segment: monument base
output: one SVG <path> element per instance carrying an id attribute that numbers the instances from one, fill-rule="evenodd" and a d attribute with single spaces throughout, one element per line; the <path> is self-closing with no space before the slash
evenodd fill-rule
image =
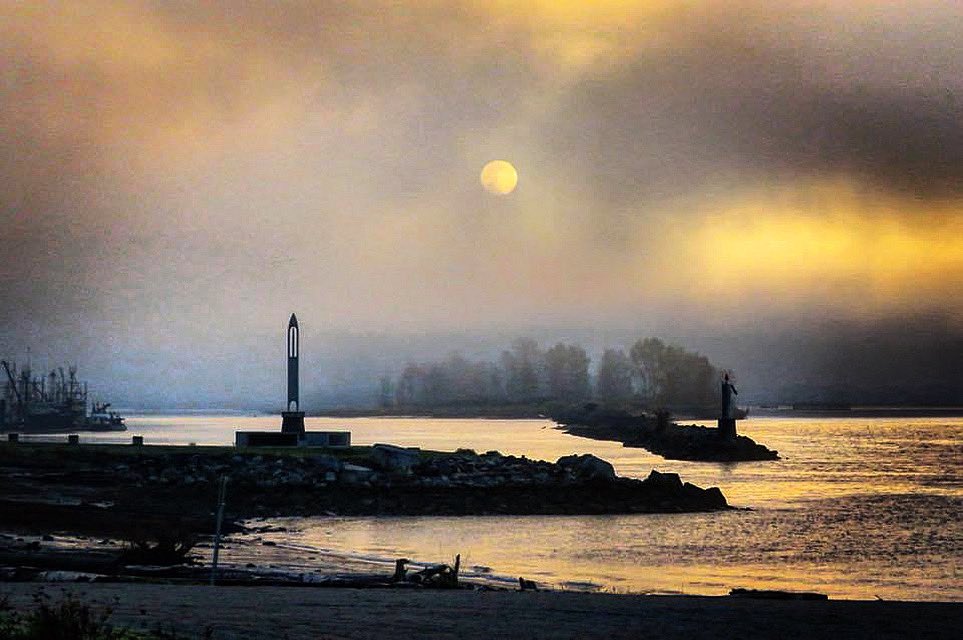
<path id="1" fill-rule="evenodd" d="M 718 427 L 720 436 L 724 439 L 735 439 L 737 434 L 736 431 L 736 418 L 718 418 Z"/>
<path id="2" fill-rule="evenodd" d="M 302 434 L 305 432 L 304 417 L 305 416 L 304 412 L 291 412 L 287 411 L 282 413 L 282 422 L 281 433 L 293 433 Z"/>
<path id="3" fill-rule="evenodd" d="M 340 449 L 351 447 L 351 433 L 346 431 L 328 431 L 292 432 L 287 433 L 275 431 L 236 431 L 235 436 L 235 447 L 304 447 Z"/>

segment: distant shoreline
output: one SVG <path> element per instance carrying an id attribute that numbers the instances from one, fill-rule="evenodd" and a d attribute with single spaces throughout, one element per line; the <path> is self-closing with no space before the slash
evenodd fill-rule
<path id="1" fill-rule="evenodd" d="M 343 407 L 306 412 L 308 417 L 321 418 L 464 419 L 497 420 L 551 420 L 551 409 L 544 407 L 459 407 L 416 410 L 411 408 L 401 410 L 391 409 Z M 855 406 L 849 409 L 797 409 L 750 405 L 747 418 L 799 417 L 830 418 L 943 417 L 954 418 L 963 417 L 963 407 L 867 406 Z M 216 408 L 206 409 L 147 409 L 125 408 L 120 411 L 127 417 L 250 417 L 279 416 L 283 409 L 269 410 L 262 409 L 230 410 Z M 672 418 L 677 421 L 699 421 L 714 420 L 714 416 L 696 415 L 686 412 L 672 413 Z M 0 433 L 15 432 L 26 433 L 12 425 L 0 425 Z"/>
<path id="2" fill-rule="evenodd" d="M 755 407 L 751 407 L 749 417 L 820 417 L 833 418 L 837 417 L 870 418 L 878 417 L 907 418 L 940 417 L 963 417 L 963 407 L 947 407 L 855 406 L 849 409 L 786 409 Z"/>
<path id="3" fill-rule="evenodd" d="M 368 418 L 373 417 L 403 419 L 409 418 L 510 420 L 529 419 L 539 419 L 552 420 L 549 408 L 531 408 L 507 407 L 503 409 L 488 407 L 484 408 L 464 407 L 426 409 L 418 411 L 409 408 L 401 411 L 379 409 L 341 408 L 307 413 L 309 417 L 342 418 Z M 747 418 L 799 417 L 830 418 L 872 418 L 876 417 L 887 418 L 963 417 L 963 407 L 855 406 L 849 409 L 788 409 L 750 406 Z M 714 417 L 681 412 L 672 414 L 673 420 L 712 420 Z"/>
<path id="4" fill-rule="evenodd" d="M 441 407 L 420 409 L 408 407 L 402 409 L 356 408 L 339 408 L 306 413 L 309 417 L 348 418 L 380 417 L 389 418 L 424 418 L 447 419 L 479 419 L 502 420 L 537 419 L 549 419 L 546 407 L 519 406 L 509 405 L 501 407 L 486 406 L 482 407 L 469 406 L 465 407 Z"/>

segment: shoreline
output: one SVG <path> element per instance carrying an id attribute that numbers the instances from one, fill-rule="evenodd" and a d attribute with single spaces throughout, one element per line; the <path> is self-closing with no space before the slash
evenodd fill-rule
<path id="1" fill-rule="evenodd" d="M 0 443 L 0 472 L 9 479 L 0 486 L 0 523 L 15 536 L 7 545 L 0 539 L 0 565 L 20 574 L 30 573 L 30 567 L 123 577 L 144 577 L 144 572 L 130 566 L 183 564 L 187 553 L 199 540 L 213 535 L 218 487 L 226 477 L 230 479 L 223 531 L 228 534 L 244 531 L 241 521 L 262 517 L 309 516 L 392 516 L 581 515 L 711 512 L 731 509 L 719 488 L 704 489 L 683 481 L 677 474 L 653 472 L 644 480 L 618 477 L 612 465 L 592 455 L 566 456 L 553 463 L 489 452 L 480 455 L 468 449 L 447 453 L 380 445 L 333 450 L 205 447 Z M 126 549 L 78 549 L 66 554 L 37 540 L 25 545 L 15 535 L 38 534 L 51 543 L 55 534 L 126 540 Z M 190 567 L 168 573 L 169 578 L 198 579 Z"/>
<path id="2" fill-rule="evenodd" d="M 946 590 L 951 583 L 944 583 L 941 588 L 931 590 L 925 587 L 922 583 L 912 588 L 894 588 L 877 592 L 885 598 L 893 598 L 916 599 L 921 597 L 925 599 L 940 598 L 958 599 L 959 596 Z M 785 578 L 780 585 L 784 588 L 812 588 L 825 591 L 835 598 L 836 590 L 829 586 L 830 582 L 815 580 L 804 580 L 806 574 L 797 572 L 796 576 L 800 579 L 798 584 L 793 580 L 792 576 L 793 570 L 785 572 Z M 423 560 L 445 560 L 450 561 L 450 558 L 443 558 L 438 556 L 432 552 L 431 547 L 419 546 L 409 548 L 413 549 L 417 548 L 417 551 L 410 550 L 402 543 L 398 543 L 402 546 L 394 545 L 398 550 L 404 550 L 404 554 L 408 557 L 414 557 Z M 395 540 L 393 532 L 395 525 L 388 525 L 378 525 L 377 534 L 387 542 L 383 543 L 390 547 Z M 721 593 L 721 587 L 738 586 L 730 581 L 717 579 L 714 583 L 714 589 L 708 589 L 691 587 L 700 593 Z M 588 441 L 583 441 L 582 445 L 572 445 L 572 449 L 577 448 L 599 452 L 607 452 L 617 450 L 611 447 L 602 447 L 600 446 L 593 448 Z M 719 473 L 714 471 L 699 475 L 702 481 L 703 486 L 720 482 L 716 477 Z M 867 590 L 846 590 L 847 597 L 855 597 L 872 598 L 875 592 Z M 676 583 L 681 585 L 686 583 L 673 579 L 672 584 L 664 580 L 659 583 L 658 588 L 663 592 L 671 592 L 676 587 Z M 451 526 L 457 528 L 458 531 L 471 531 L 479 528 L 472 525 L 465 525 L 457 519 L 451 519 Z M 350 541 L 343 541 L 336 547 L 347 552 L 352 548 L 358 548 L 365 549 L 365 553 L 372 553 L 365 547 L 351 544 Z M 496 568 L 501 566 L 508 567 L 513 566 L 509 563 L 503 565 L 500 558 L 491 557 L 486 559 L 482 562 Z M 921 508 L 919 513 L 924 515 L 938 512 L 946 510 L 945 506 L 937 505 L 932 508 Z M 751 489 L 740 496 L 739 504 L 753 504 Z M 375 527 L 376 525 L 352 525 L 347 525 L 347 530 L 350 534 L 355 533 L 359 530 L 364 531 L 366 527 Z M 467 549 L 471 554 L 471 546 L 462 544 L 446 547 L 446 551 L 463 551 Z M 779 471 L 776 466 L 765 465 L 765 467 L 759 466 L 752 466 L 749 471 L 754 473 L 757 468 L 761 470 L 764 468 L 771 474 Z M 923 523 L 919 526 L 912 524 L 912 530 L 916 531 L 923 527 L 933 526 L 933 520 L 927 516 L 927 518 L 919 522 Z M 720 516 L 726 521 L 737 520 L 741 520 L 744 514 L 733 512 L 732 514 Z M 563 447 L 568 440 L 568 437 L 560 434 L 556 431 L 556 435 L 552 436 L 552 442 L 561 442 Z M 648 471 L 648 466 L 655 464 L 658 468 L 660 463 L 650 457 L 646 456 L 641 458 L 646 464 L 644 471 Z M 434 521 L 430 519 L 416 519 L 426 524 L 423 525 L 427 532 L 431 530 L 436 526 L 441 526 L 430 524 Z M 528 518 L 518 519 L 508 519 L 509 522 L 518 522 L 523 531 L 531 528 L 524 522 Z M 688 516 L 680 516 L 667 519 L 679 523 L 680 528 L 685 522 L 689 522 Z M 522 429 L 526 434 L 541 427 L 541 424 L 535 427 L 528 425 L 520 424 L 518 429 Z M 646 521 L 646 516 L 641 518 L 632 518 L 631 522 L 638 521 L 643 529 L 647 528 Z M 212 450 L 205 447 L 198 447 L 193 450 L 203 456 L 206 452 Z M 115 447 L 117 450 L 128 452 L 136 450 L 127 445 Z M 276 536 L 272 538 L 280 544 L 283 539 L 295 540 L 285 534 L 284 536 Z M 528 569 L 522 568 L 508 570 L 521 573 L 527 577 L 533 577 L 528 575 Z M 544 530 L 549 531 L 554 525 L 549 524 L 544 526 L 539 525 L 538 531 Z M 604 580 L 598 581 L 602 584 L 609 585 L 618 583 L 618 577 L 614 582 L 610 580 Z M 315 570 L 321 573 L 326 573 L 328 569 L 320 567 L 310 567 L 311 570 Z M 633 468 L 632 474 L 640 477 L 644 477 L 638 468 Z M 462 438 L 448 438 L 449 442 L 467 441 Z M 535 435 L 550 435 L 550 429 L 544 431 L 540 431 Z M 888 574 L 883 573 L 876 577 L 882 577 L 881 587 L 885 581 Z M 633 459 L 639 458 L 639 454 L 626 450 L 626 454 L 635 456 Z M 184 451 L 184 447 L 171 447 L 170 451 Z M 748 586 L 761 586 L 765 582 L 756 582 L 745 585 Z M 52 499 L 57 499 L 56 491 L 49 493 L 48 497 Z M 678 470 L 690 469 L 690 466 L 684 465 L 675 468 Z M 700 469 L 717 469 L 717 466 L 704 466 Z M 639 586 L 639 589 L 644 590 L 649 587 L 644 583 Z M 665 519 L 662 518 L 654 518 L 650 521 L 654 523 Z M 500 431 L 506 433 L 512 432 L 511 429 L 504 428 Z M 290 523 L 271 523 L 291 527 Z M 858 571 L 853 579 L 860 580 L 861 578 Z M 552 523 L 558 521 L 554 518 L 550 518 L 547 522 Z M 344 564 L 344 569 L 353 570 L 348 564 Z M 489 520 L 483 517 L 478 520 L 485 523 Z M 615 457 L 609 457 L 618 454 L 611 454 L 605 457 L 615 460 Z M 234 486 L 232 484 L 229 494 L 233 495 Z M 255 558 L 252 561 L 260 565 L 261 561 Z M 205 552 L 205 559 L 209 558 L 210 551 Z M 784 575 L 779 570 L 774 568 L 773 570 L 780 575 Z M 294 559 L 292 563 L 296 565 L 300 564 L 297 559 Z M 568 519 L 562 516 L 560 522 L 563 523 Z M 574 523 L 580 522 L 580 519 L 570 519 Z M 619 575 L 611 571 L 605 575 Z M 463 433 L 463 427 L 457 427 L 461 430 L 455 433 Z M 95 445 L 90 447 L 92 450 L 102 445 Z M 762 431 L 764 433 L 771 433 L 772 429 Z M 224 447 L 223 451 L 229 451 L 231 447 Z M 937 571 L 932 575 L 939 576 L 940 572 Z M 589 522 L 593 522 L 595 518 L 588 518 Z M 608 520 L 603 518 L 600 522 L 601 524 Z M 751 540 L 747 538 L 745 542 L 750 544 Z M 341 570 L 341 567 L 335 567 L 335 571 Z M 153 445 L 145 448 L 148 449 L 154 449 Z M 683 587 L 687 591 L 692 590 L 688 587 Z M 207 506 L 209 513 L 211 509 L 211 505 Z M 715 575 L 710 572 L 703 575 Z M 947 579 L 951 579 L 951 575 L 946 575 Z M 722 486 L 728 487 L 729 485 L 722 483 Z M 455 445 L 447 445 L 452 449 Z M 699 517 L 698 521 L 702 521 L 703 517 Z M 557 526 L 567 526 L 564 523 Z M 594 525 L 588 525 L 594 530 Z M 411 442 L 410 438 L 404 442 Z M 268 520 L 271 520 L 272 516 L 268 516 Z M 316 539 L 323 540 L 323 536 Z M 309 560 L 307 566 L 313 562 Z M 243 562 L 236 566 L 243 566 Z M 434 448 L 443 448 L 436 445 Z M 572 442 L 577 442 L 573 437 Z M 859 428 L 857 425 L 856 429 L 858 432 Z M 199 491 L 203 487 L 198 487 Z M 621 521 L 621 519 L 616 519 L 616 521 Z M 83 448 L 87 445 L 81 445 Z M 714 518 L 717 516 L 708 516 Z M 901 527 L 899 531 L 904 530 Z M 408 555 L 412 553 L 417 555 Z M 0 516 L 0 520 L 4 519 Z M 889 566 L 885 562 L 884 565 Z M 636 579 L 636 583 L 640 582 Z M 389 521 L 393 518 L 388 518 Z"/>
<path id="3" fill-rule="evenodd" d="M 755 576 L 739 578 L 734 575 L 711 590 L 650 582 L 632 588 L 620 583 L 620 579 L 589 581 L 522 568 L 509 569 L 496 562 L 489 566 L 462 563 L 456 585 L 438 586 L 394 583 L 392 577 L 398 557 L 418 558 L 408 563 L 410 573 L 447 563 L 452 567 L 452 558 L 429 553 L 413 556 L 401 550 L 389 555 L 303 545 L 288 538 L 291 525 L 283 518 L 244 522 L 244 528 L 223 538 L 216 585 L 249 588 L 278 587 L 297 590 L 359 589 L 385 591 L 408 589 L 518 592 L 519 576 L 535 583 L 539 591 L 557 593 L 603 594 L 629 596 L 686 596 L 723 599 L 729 591 L 745 589 L 762 596 L 753 599 L 775 600 L 814 599 L 814 595 L 837 602 L 869 601 L 951 603 L 963 606 L 963 593 L 902 591 L 894 594 L 867 589 L 846 592 L 806 580 L 803 573 L 786 574 L 786 579 L 774 583 Z M 191 563 L 174 565 L 147 562 L 118 568 L 119 551 L 129 546 L 123 540 L 71 535 L 21 535 L 0 530 L 0 599 L 6 587 L 13 584 L 69 586 L 142 584 L 206 587 L 210 582 L 212 541 L 205 537 L 191 550 Z"/>
<path id="4" fill-rule="evenodd" d="M 399 589 L 297 589 L 281 587 L 182 586 L 178 585 L 128 584 L 41 585 L 20 583 L 0 585 L 0 592 L 14 608 L 29 609 L 39 588 L 55 601 L 67 593 L 99 607 L 111 608 L 111 623 L 138 629 L 164 628 L 189 637 L 208 637 L 219 640 L 259 637 L 285 637 L 289 639 L 399 637 L 486 639 L 497 637 L 579 638 L 635 638 L 644 637 L 734 640 L 738 638 L 837 637 L 854 638 L 905 637 L 956 638 L 963 621 L 963 603 L 837 600 L 817 601 L 695 596 L 654 596 L 566 592 L 446 591 Z"/>
<path id="5" fill-rule="evenodd" d="M 24 516 L 7 503 L 35 504 L 55 519 L 56 512 L 107 504 L 116 514 L 176 514 L 178 519 L 206 517 L 215 501 L 219 479 L 229 476 L 231 487 L 227 521 L 264 516 L 346 515 L 568 515 L 701 512 L 730 508 L 719 488 L 701 488 L 681 480 L 677 474 L 660 474 L 655 470 L 644 480 L 616 476 L 613 465 L 592 455 L 564 456 L 554 463 L 492 452 L 480 454 L 468 449 L 440 452 L 381 445 L 348 447 L 344 449 L 159 446 L 101 444 L 19 443 L 0 443 L 0 470 L 12 479 L 0 488 L 0 504 L 13 521 Z"/>
<path id="6" fill-rule="evenodd" d="M 400 411 L 371 408 L 341 408 L 312 412 L 307 416 L 333 418 L 462 419 L 506 420 L 533 419 L 553 420 L 551 415 L 556 407 L 541 406 L 525 408 L 509 406 L 503 409 L 489 407 L 483 408 L 441 408 L 418 410 L 408 409 Z M 784 409 L 752 405 L 747 408 L 748 414 L 745 418 L 847 418 L 916 418 L 939 417 L 955 418 L 963 417 L 963 407 L 917 406 L 854 406 L 848 409 Z M 694 413 L 683 411 L 673 415 L 675 419 L 696 421 L 715 420 L 716 414 Z M 174 411 L 167 414 L 160 412 L 152 412 L 144 415 L 180 415 Z M 276 415 L 270 411 L 263 415 Z"/>

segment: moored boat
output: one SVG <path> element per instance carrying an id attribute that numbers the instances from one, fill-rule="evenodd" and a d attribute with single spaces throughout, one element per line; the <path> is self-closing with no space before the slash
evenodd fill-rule
<path id="1" fill-rule="evenodd" d="M 4 361 L 0 361 L 7 379 L 0 393 L 0 431 L 21 431 L 29 433 L 57 433 L 75 431 L 117 431 L 126 430 L 123 417 L 110 409 L 110 403 L 94 402 L 88 415 L 88 396 L 87 383 L 78 381 L 75 367 L 70 367 L 67 374 L 62 367 L 46 376 L 33 377 L 29 366 L 18 369 Z"/>

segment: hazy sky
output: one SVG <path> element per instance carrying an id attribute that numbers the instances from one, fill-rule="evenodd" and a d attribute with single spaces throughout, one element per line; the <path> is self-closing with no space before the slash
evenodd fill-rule
<path id="1" fill-rule="evenodd" d="M 102 389 L 131 402 L 154 380 L 165 388 L 152 403 L 283 398 L 283 333 L 290 310 L 302 320 L 307 355 L 314 349 L 306 385 L 336 385 L 356 364 L 375 371 L 410 355 L 397 345 L 416 336 L 449 336 L 453 348 L 475 334 L 497 340 L 532 331 L 547 340 L 578 335 L 598 341 L 667 330 L 694 343 L 714 332 L 743 334 L 813 331 L 825 321 L 910 326 L 921 316 L 958 330 L 963 295 L 963 3 L 927 1 L 689 2 L 457 2 L 85 2 L 3 2 L 0 13 L 0 356 L 22 360 L 28 344 L 41 361 L 76 360 Z M 478 182 L 482 166 L 491 159 L 509 160 L 518 170 L 518 188 L 508 196 L 490 195 Z"/>

